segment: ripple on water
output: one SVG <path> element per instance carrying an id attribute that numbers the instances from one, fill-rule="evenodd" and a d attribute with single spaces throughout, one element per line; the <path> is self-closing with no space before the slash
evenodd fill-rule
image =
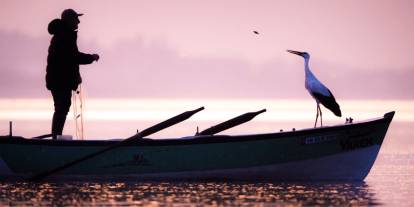
<path id="1" fill-rule="evenodd" d="M 19 183 L 0 183 L 0 205 L 118 205 L 126 206 L 131 205 L 166 205 L 170 204 L 179 205 L 200 205 L 264 205 L 268 204 L 291 205 L 372 205 L 377 204 L 375 197 L 366 183 L 244 183 L 208 182 L 187 182 L 183 183 L 169 182 L 136 183 L 126 182 L 88 183 L 73 182 L 71 183 L 30 183 L 23 182 Z"/>

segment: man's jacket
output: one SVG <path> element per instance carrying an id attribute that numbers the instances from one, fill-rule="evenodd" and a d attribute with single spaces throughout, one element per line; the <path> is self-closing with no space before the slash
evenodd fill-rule
<path id="1" fill-rule="evenodd" d="M 79 64 L 91 64 L 94 60 L 93 55 L 79 52 L 77 45 L 77 31 L 72 31 L 66 26 L 64 22 L 59 19 L 55 19 L 48 24 L 48 32 L 53 36 L 48 51 L 46 74 L 46 87 L 50 90 L 75 90 L 82 81 L 79 71 Z"/>

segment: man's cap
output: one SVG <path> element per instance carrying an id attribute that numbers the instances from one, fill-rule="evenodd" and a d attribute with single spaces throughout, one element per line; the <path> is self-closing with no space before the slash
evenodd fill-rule
<path id="1" fill-rule="evenodd" d="M 67 19 L 76 17 L 81 16 L 84 14 L 78 13 L 72 9 L 67 9 L 63 11 L 61 15 L 61 19 Z"/>

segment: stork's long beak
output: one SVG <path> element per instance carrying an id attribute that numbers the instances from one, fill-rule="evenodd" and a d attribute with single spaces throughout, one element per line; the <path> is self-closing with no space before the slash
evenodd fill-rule
<path id="1" fill-rule="evenodd" d="M 294 51 L 292 50 L 287 50 L 287 52 L 301 56 L 303 56 L 303 52 Z"/>

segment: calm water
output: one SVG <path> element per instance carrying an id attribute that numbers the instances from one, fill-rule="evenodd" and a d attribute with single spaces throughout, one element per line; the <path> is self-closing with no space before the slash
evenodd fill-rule
<path id="1" fill-rule="evenodd" d="M 237 206 L 241 205 L 250 206 L 307 206 L 322 205 L 345 206 L 353 205 L 358 206 L 369 206 L 373 205 L 390 206 L 414 206 L 414 154 L 396 155 L 381 155 L 365 182 L 347 183 L 279 183 L 260 183 L 248 182 L 244 183 L 212 182 L 80 182 L 49 183 L 0 182 L 0 206 L 56 206 L 69 205 L 98 206 L 134 206 L 138 205 L 153 206 L 189 206 L 214 205 Z"/>

